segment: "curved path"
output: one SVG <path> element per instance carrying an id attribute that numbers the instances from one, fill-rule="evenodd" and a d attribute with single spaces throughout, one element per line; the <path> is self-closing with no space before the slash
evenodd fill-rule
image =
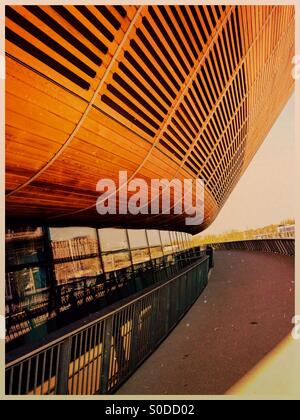
<path id="1" fill-rule="evenodd" d="M 294 258 L 279 255 L 242 251 L 217 251 L 215 255 L 215 267 L 211 274 L 208 287 L 170 335 L 125 384 L 120 388 L 117 394 L 130 395 L 163 395 L 196 395 L 223 394 L 239 380 L 265 356 L 283 339 L 288 335 L 292 327 L 291 321 L 294 314 Z"/>

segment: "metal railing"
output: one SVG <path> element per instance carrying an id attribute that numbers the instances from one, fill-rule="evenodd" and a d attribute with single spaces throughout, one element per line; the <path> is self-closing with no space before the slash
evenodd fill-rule
<path id="1" fill-rule="evenodd" d="M 183 270 L 176 276 L 162 283 L 158 283 L 126 303 L 119 302 L 117 307 L 104 315 L 99 314 L 96 319 L 55 339 L 48 343 L 8 362 L 6 366 L 6 395 L 84 395 L 113 393 L 153 351 L 175 326 L 185 313 L 199 296 L 207 284 L 209 268 L 209 257 L 204 257 Z"/>
<path id="2" fill-rule="evenodd" d="M 291 256 L 295 255 L 295 239 L 257 239 L 255 240 L 248 240 L 232 242 L 216 243 L 211 245 L 214 250 L 239 250 L 258 251 L 270 253 L 275 253 L 284 255 Z"/>
<path id="3" fill-rule="evenodd" d="M 83 317 L 115 302 L 142 290 L 160 281 L 175 275 L 179 270 L 187 266 L 196 258 L 205 255 L 204 251 L 192 249 L 191 250 L 172 255 L 173 262 L 164 261 L 161 263 L 159 258 L 151 261 L 150 268 L 142 269 L 137 264 L 135 271 L 129 275 L 126 269 L 113 272 L 106 276 L 102 274 L 98 276 L 79 279 L 75 281 L 59 285 L 21 297 L 6 298 L 6 342 L 11 347 L 15 346 L 14 341 L 22 340 L 24 336 L 32 334 L 32 340 L 36 329 L 48 323 L 47 330 L 58 328 Z"/>

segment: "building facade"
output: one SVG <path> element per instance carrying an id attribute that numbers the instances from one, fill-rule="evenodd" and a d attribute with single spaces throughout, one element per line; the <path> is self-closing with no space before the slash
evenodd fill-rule
<path id="1" fill-rule="evenodd" d="M 82 304 L 110 296 L 123 287 L 139 289 L 139 283 L 148 284 L 147 273 L 177 267 L 193 246 L 190 235 L 200 232 L 211 224 L 247 167 L 293 91 L 292 64 L 295 45 L 295 12 L 292 6 L 16 6 L 6 6 L 6 212 L 7 222 L 6 245 L 6 307 L 8 340 L 12 340 L 60 313 L 73 309 L 72 318 Z M 127 171 L 128 183 L 135 178 L 142 179 L 149 185 L 152 179 L 204 180 L 204 220 L 197 225 L 187 227 L 184 214 L 150 214 L 150 199 L 146 198 L 149 213 L 99 215 L 96 210 L 98 180 L 108 178 L 117 184 L 120 171 Z M 170 196 L 171 208 L 175 207 L 179 199 L 175 192 Z"/>

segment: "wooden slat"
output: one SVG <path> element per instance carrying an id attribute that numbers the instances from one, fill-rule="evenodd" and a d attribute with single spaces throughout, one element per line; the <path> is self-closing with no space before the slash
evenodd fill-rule
<path id="1" fill-rule="evenodd" d="M 83 10 L 92 14 L 91 21 L 74 6 L 65 6 L 68 11 L 107 48 L 107 53 L 102 52 L 79 30 L 74 27 L 51 6 L 39 6 L 42 10 L 85 46 L 87 55 L 23 6 L 11 6 L 24 18 L 66 49 L 83 63 L 78 68 L 78 62 L 65 56 L 11 19 L 7 19 L 7 27 L 90 85 L 89 89 L 84 89 L 13 43 L 7 40 L 6 138 L 7 190 L 12 193 L 7 200 L 7 212 L 10 217 L 24 216 L 32 220 L 36 217 L 62 222 L 71 220 L 79 223 L 99 221 L 95 209 L 96 192 L 95 187 L 99 178 L 109 177 L 117 181 L 119 170 L 127 170 L 129 177 L 134 175 L 149 182 L 154 178 L 195 178 L 201 176 L 205 181 L 205 219 L 202 226 L 193 228 L 195 232 L 207 227 L 215 217 L 253 157 L 292 91 L 294 84 L 291 75 L 291 58 L 294 51 L 294 8 L 290 6 L 226 6 L 225 12 L 216 6 L 149 6 L 144 6 L 131 31 L 124 37 L 137 10 L 136 6 L 123 6 L 128 14 L 123 19 L 113 5 L 106 8 L 114 18 L 113 25 L 95 5 Z M 121 42 L 122 46 L 89 113 L 72 141 L 61 154 L 57 154 L 78 123 Z M 138 225 L 142 221 L 153 227 L 167 223 L 159 217 L 137 218 Z M 30 183 L 15 193 L 11 192 L 30 179 L 50 161 L 51 165 Z M 102 223 L 114 225 L 121 218 L 108 216 L 101 219 Z M 183 217 L 173 217 L 169 226 L 182 226 Z M 134 41 L 146 58 L 132 49 Z M 98 66 L 91 58 L 97 55 L 103 62 Z M 101 24 L 114 36 L 110 41 Z M 89 69 L 95 72 L 94 77 L 88 75 Z"/>

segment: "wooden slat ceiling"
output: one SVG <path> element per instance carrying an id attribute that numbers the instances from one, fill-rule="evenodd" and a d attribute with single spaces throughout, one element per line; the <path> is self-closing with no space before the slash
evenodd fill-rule
<path id="1" fill-rule="evenodd" d="M 155 227 L 200 232 L 213 221 L 264 139 L 287 101 L 294 87 L 291 71 L 294 50 L 295 16 L 293 6 L 70 6 L 8 6 L 6 11 L 6 212 L 9 221 L 21 223 L 47 223 L 54 225 L 91 224 L 101 226 Z M 119 170 L 128 170 L 128 176 L 142 178 L 148 181 L 153 178 L 202 178 L 205 182 L 205 219 L 203 225 L 187 228 L 183 216 L 99 216 L 95 209 L 97 194 L 95 187 L 99 179 L 108 177 L 117 180 Z"/>

